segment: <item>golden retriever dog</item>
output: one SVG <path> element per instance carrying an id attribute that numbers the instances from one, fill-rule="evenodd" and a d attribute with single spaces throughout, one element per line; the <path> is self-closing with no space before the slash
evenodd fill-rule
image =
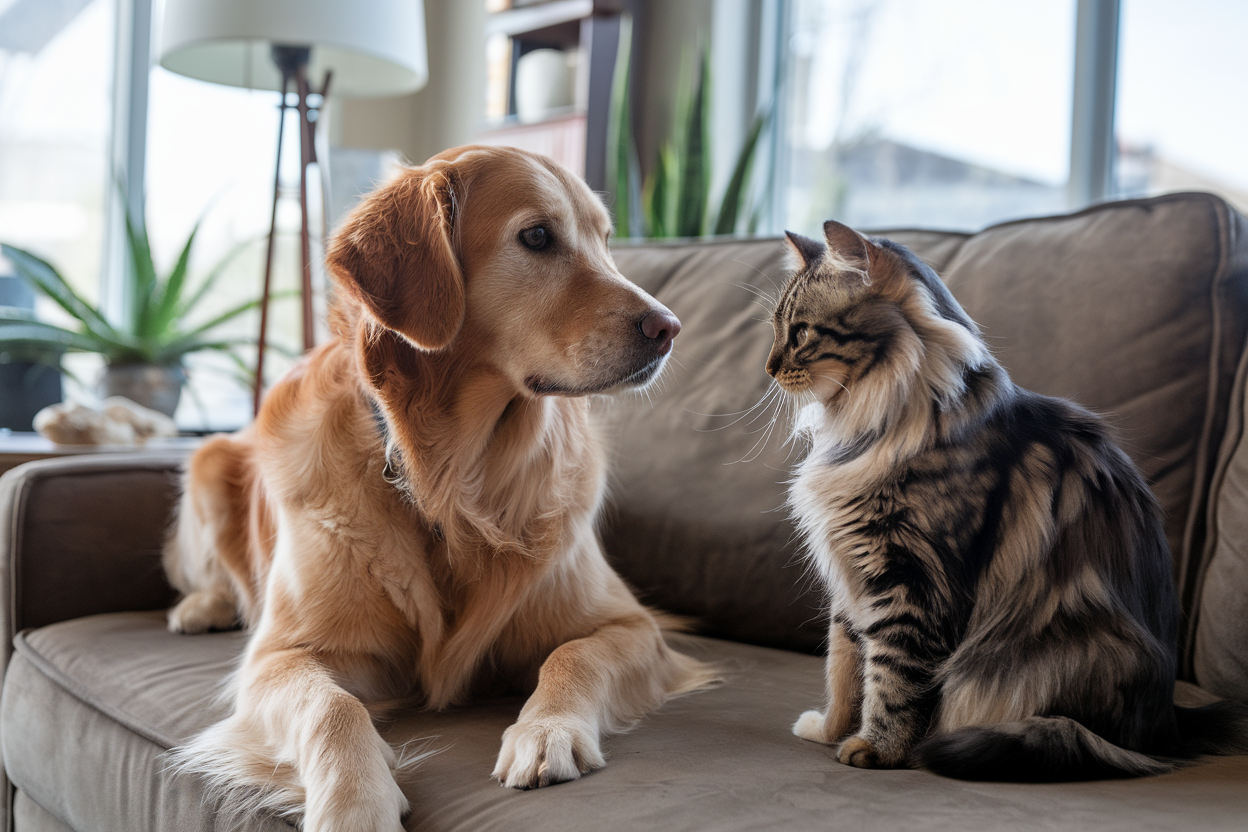
<path id="1" fill-rule="evenodd" d="M 245 623 L 252 633 L 228 692 L 233 713 L 175 752 L 179 766 L 203 774 L 214 788 L 249 793 L 262 806 L 303 815 L 306 830 L 398 830 L 408 804 L 393 775 L 398 758 L 373 725 L 378 709 L 406 705 L 441 709 L 486 690 L 521 689 L 532 694 L 503 738 L 494 776 L 505 786 L 527 789 L 570 780 L 604 764 L 600 735 L 623 729 L 671 696 L 713 683 L 712 669 L 667 647 L 655 615 L 641 605 L 605 561 L 594 526 L 604 492 L 605 449 L 591 422 L 589 396 L 646 384 L 660 372 L 680 324 L 671 312 L 618 273 L 608 249 L 610 216 L 582 181 L 546 157 L 511 149 L 468 146 L 444 152 L 379 189 L 360 204 L 331 241 L 326 260 L 335 282 L 330 340 L 311 352 L 270 391 L 255 422 L 237 434 L 212 438 L 190 459 L 179 514 L 165 553 L 166 572 L 185 598 L 169 613 L 170 630 L 193 633 Z"/>

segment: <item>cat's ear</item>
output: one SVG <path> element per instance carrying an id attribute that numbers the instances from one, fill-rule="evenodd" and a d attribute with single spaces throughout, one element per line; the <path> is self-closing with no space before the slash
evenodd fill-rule
<path id="1" fill-rule="evenodd" d="M 802 269 L 806 269 L 819 260 L 825 252 L 825 248 L 823 244 L 815 240 L 786 230 L 785 235 L 791 249 L 800 260 Z"/>
<path id="2" fill-rule="evenodd" d="M 849 265 L 867 273 L 869 269 L 873 245 L 859 233 L 848 226 L 833 220 L 824 222 L 823 229 L 828 248 Z"/>

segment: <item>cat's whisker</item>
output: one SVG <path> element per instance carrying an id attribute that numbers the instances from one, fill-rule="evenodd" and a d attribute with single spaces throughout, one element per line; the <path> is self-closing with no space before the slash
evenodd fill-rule
<path id="1" fill-rule="evenodd" d="M 765 432 L 759 443 L 756 443 L 757 453 L 751 458 L 744 461 L 750 461 L 757 458 L 768 445 L 775 428 L 780 420 L 783 404 L 783 398 L 781 398 L 781 404 L 777 407 L 768 424 Z M 778 385 L 772 385 L 783 394 Z"/>
<path id="2" fill-rule="evenodd" d="M 738 259 L 734 258 L 732 261 L 751 269 L 756 272 L 770 283 L 775 288 L 778 296 L 780 291 L 780 287 L 772 277 L 754 265 L 746 263 Z"/>
<path id="3" fill-rule="evenodd" d="M 773 383 L 757 402 L 746 410 L 723 414 L 713 414 L 701 413 L 686 409 L 688 413 L 709 418 L 727 418 L 733 416 L 739 417 L 728 424 L 714 428 L 697 428 L 701 432 L 710 432 L 722 430 L 737 424 L 746 418 L 758 408 L 763 407 L 765 411 L 768 401 L 773 395 L 777 386 Z"/>
<path id="4" fill-rule="evenodd" d="M 745 283 L 735 283 L 732 285 L 745 290 L 757 296 L 761 301 L 765 301 L 774 307 L 775 298 L 770 294 L 759 288 Z"/>
<path id="5" fill-rule="evenodd" d="M 752 461 L 758 457 L 766 446 L 771 432 L 771 427 L 775 424 L 781 405 L 782 400 L 777 398 L 772 394 L 779 390 L 778 385 L 773 384 L 766 395 L 764 400 L 768 401 L 768 410 L 771 404 L 777 404 L 776 412 L 769 421 L 767 426 L 762 435 L 754 444 L 746 454 L 739 459 L 726 464 L 735 464 Z"/>

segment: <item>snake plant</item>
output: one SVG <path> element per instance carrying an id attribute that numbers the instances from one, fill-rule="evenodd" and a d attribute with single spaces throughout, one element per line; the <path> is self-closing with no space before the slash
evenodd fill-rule
<path id="1" fill-rule="evenodd" d="M 761 136 L 771 117 L 766 111 L 755 116 L 737 156 L 732 173 L 717 204 L 711 198 L 711 163 L 713 151 L 710 130 L 710 70 L 707 49 L 701 49 L 696 59 L 696 71 L 683 70 L 676 98 L 675 135 L 661 147 L 650 173 L 640 185 L 639 165 L 633 140 L 628 91 L 630 71 L 631 21 L 626 17 L 622 25 L 613 85 L 608 154 L 608 180 L 614 184 L 617 232 L 620 237 L 693 237 L 734 234 L 746 210 L 753 164 Z"/>
<path id="2" fill-rule="evenodd" d="M 247 244 L 240 245 L 211 269 L 192 291 L 188 277 L 188 267 L 199 224 L 191 231 L 172 270 L 161 276 L 154 263 L 144 221 L 134 222 L 127 216 L 126 226 L 131 272 L 127 288 L 126 313 L 120 321 L 83 298 L 52 264 L 23 249 L 0 242 L 0 252 L 12 264 L 17 276 L 40 294 L 52 300 L 74 320 L 70 327 L 45 322 L 29 311 L 0 305 L 0 350 L 16 355 L 60 355 L 68 351 L 99 353 L 108 365 L 145 364 L 179 368 L 188 353 L 214 349 L 233 355 L 234 348 L 252 344 L 254 339 L 224 337 L 215 333 L 220 326 L 259 306 L 259 300 L 249 300 L 204 320 L 191 324 L 195 311 L 216 286 L 226 267 Z"/>

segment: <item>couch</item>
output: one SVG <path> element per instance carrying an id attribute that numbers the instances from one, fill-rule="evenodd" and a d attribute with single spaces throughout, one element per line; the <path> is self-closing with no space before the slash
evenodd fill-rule
<path id="1" fill-rule="evenodd" d="M 599 403 L 615 448 L 610 505 L 601 531 L 612 562 L 649 603 L 695 619 L 698 633 L 680 638 L 684 649 L 722 665 L 728 681 L 717 689 L 673 700 L 630 731 L 605 741 L 608 766 L 579 780 L 527 793 L 503 789 L 489 778 L 501 735 L 522 706 L 519 699 L 487 701 L 443 713 L 408 713 L 381 728 L 394 743 L 416 742 L 438 753 L 400 781 L 413 806 L 408 830 L 592 829 L 597 830 L 912 829 L 1248 829 L 1248 757 L 1222 757 L 1153 779 L 1037 785 L 960 782 L 913 770 L 860 770 L 837 764 L 830 748 L 794 738 L 789 729 L 798 714 L 823 702 L 822 644 L 826 633 L 818 586 L 806 568 L 783 505 L 788 471 L 801 452 L 756 404 L 770 383 L 762 368 L 771 342 L 770 325 L 754 294 L 774 292 L 785 276 L 784 246 L 776 239 L 619 245 L 615 255 L 622 271 L 666 303 L 684 321 L 672 364 L 657 389 Z M 973 234 L 900 229 L 885 233 L 911 247 L 941 273 L 1019 383 L 1045 393 L 1070 397 L 1107 415 L 1162 502 L 1184 614 L 1178 698 L 1187 703 L 1248 696 L 1248 441 L 1245 436 L 1245 378 L 1248 373 L 1248 222 L 1216 196 L 1182 194 L 1096 206 L 1081 213 L 1001 224 Z M 180 455 L 154 453 L 60 459 L 23 465 L 0 479 L 0 566 L 4 684 L 0 712 L 6 818 L 16 830 L 280 830 L 290 822 L 265 815 L 229 816 L 205 799 L 198 781 L 167 770 L 163 752 L 223 715 L 215 694 L 245 643 L 244 633 L 174 636 L 164 629 L 163 609 L 175 600 L 159 565 L 159 551 L 176 493 Z"/>

